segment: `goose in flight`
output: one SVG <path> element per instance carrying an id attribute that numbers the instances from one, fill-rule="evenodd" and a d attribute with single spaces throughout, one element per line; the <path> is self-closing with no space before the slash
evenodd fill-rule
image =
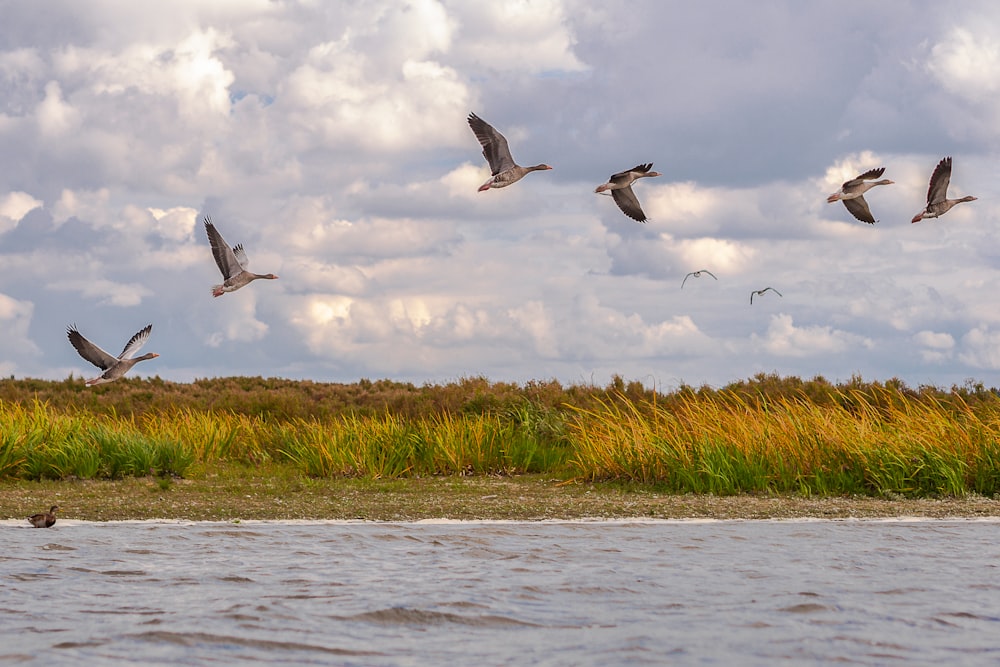
<path id="1" fill-rule="evenodd" d="M 942 216 L 958 203 L 974 201 L 978 198 L 971 196 L 966 196 L 959 199 L 947 199 L 947 192 L 950 182 L 952 167 L 952 157 L 945 157 L 939 162 L 930 178 L 926 208 L 911 219 L 912 224 L 926 218 L 934 218 Z"/>
<path id="2" fill-rule="evenodd" d="M 134 335 L 125 346 L 122 352 L 117 358 L 112 356 L 88 340 L 77 330 L 75 325 L 68 328 L 67 332 L 69 340 L 81 357 L 104 371 L 99 377 L 85 381 L 88 386 L 111 382 L 123 376 L 138 362 L 158 357 L 158 353 L 148 353 L 136 358 L 131 358 L 147 341 L 151 332 L 151 323 Z"/>
<path id="3" fill-rule="evenodd" d="M 756 295 L 761 295 L 768 291 L 772 291 L 776 293 L 780 297 L 784 296 L 780 292 L 772 287 L 766 287 L 759 290 L 752 291 L 750 295 L 750 304 L 753 305 L 753 297 Z"/>
<path id="4" fill-rule="evenodd" d="M 55 505 L 50 507 L 49 512 L 37 513 L 26 518 L 32 526 L 36 528 L 48 528 L 52 526 L 56 523 L 56 513 L 59 509 L 59 506 Z"/>
<path id="5" fill-rule="evenodd" d="M 603 193 L 609 190 L 615 202 L 625 215 L 636 221 L 645 223 L 647 218 L 631 187 L 636 180 L 643 177 L 657 177 L 661 175 L 659 172 L 651 171 L 652 163 L 638 165 L 629 170 L 613 174 L 608 182 L 597 187 L 594 193 Z"/>
<path id="6" fill-rule="evenodd" d="M 204 220 L 205 229 L 209 240 L 214 258 L 224 278 L 224 283 L 212 286 L 212 295 L 217 298 L 226 292 L 232 292 L 237 290 L 257 279 L 278 279 L 275 274 L 256 274 L 247 270 L 249 262 L 241 243 L 230 248 L 207 215 Z"/>
<path id="7" fill-rule="evenodd" d="M 872 180 L 878 178 L 884 173 L 885 167 L 872 169 L 854 178 L 843 183 L 842 188 L 837 192 L 830 195 L 827 200 L 830 203 L 840 200 L 855 218 L 866 223 L 873 224 L 877 222 L 871 212 L 868 204 L 863 195 L 867 191 L 876 186 L 894 184 L 893 180 L 885 179 L 876 181 Z"/>
<path id="8" fill-rule="evenodd" d="M 519 181 L 529 172 L 553 169 L 548 164 L 540 164 L 529 167 L 524 167 L 516 164 L 513 159 L 506 138 L 489 124 L 474 113 L 470 113 L 467 120 L 469 125 L 483 148 L 483 154 L 491 169 L 491 178 L 478 188 L 479 193 L 494 188 L 503 188 Z"/>
<path id="9" fill-rule="evenodd" d="M 694 272 L 689 272 L 685 277 L 682 282 L 682 289 L 686 281 L 690 277 L 694 277 L 696 278 L 700 277 L 702 273 L 704 273 L 712 277 L 713 279 L 717 280 L 717 277 L 712 273 L 706 269 L 702 269 Z"/>

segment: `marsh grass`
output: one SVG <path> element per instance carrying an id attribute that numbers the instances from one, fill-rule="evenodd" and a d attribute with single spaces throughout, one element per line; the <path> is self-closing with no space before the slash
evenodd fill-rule
<path id="1" fill-rule="evenodd" d="M 562 444 L 554 445 L 523 424 L 497 416 L 444 414 L 408 420 L 392 415 L 377 417 L 343 417 L 330 422 L 297 420 L 289 424 L 273 427 L 273 438 L 278 444 L 276 452 L 308 474 L 319 477 L 336 476 L 367 476 L 375 478 L 392 478 L 411 475 L 509 474 L 552 470 L 564 465 L 566 458 Z"/>
<path id="2" fill-rule="evenodd" d="M 142 476 L 155 472 L 162 474 L 183 475 L 194 459 L 191 452 L 168 437 L 143 433 L 130 418 L 98 417 L 82 414 L 62 414 L 37 401 L 28 406 L 0 402 L 0 472 L 5 477 L 19 477 L 28 479 L 105 478 L 118 478 L 126 476 Z"/>
<path id="3" fill-rule="evenodd" d="M 562 479 L 617 480 L 674 492 L 724 495 L 745 493 L 814 496 L 853 494 L 893 497 L 995 495 L 1000 489 L 1000 403 L 995 392 L 973 384 L 947 392 L 923 387 L 915 391 L 898 382 L 832 385 L 821 378 L 809 381 L 761 376 L 720 389 L 684 387 L 665 395 L 616 379 L 608 388 L 562 387 L 555 383 L 530 383 L 522 388 L 470 380 L 422 391 L 407 384 L 361 382 L 332 390 L 316 383 L 293 384 L 249 378 L 233 386 L 206 407 L 183 402 L 180 406 L 120 412 L 118 407 L 155 399 L 159 385 L 115 388 L 114 403 L 80 408 L 80 403 L 103 400 L 104 394 L 81 395 L 62 383 L 50 394 L 68 397 L 65 406 L 35 400 L 0 400 L 0 477 L 30 479 L 173 477 L 204 473 L 219 465 L 288 466 L 312 478 L 400 479 L 429 476 L 510 475 L 542 472 Z M 297 404 L 302 393 L 339 400 L 336 410 L 320 402 Z M 376 411 L 373 395 L 384 407 Z"/>
<path id="4" fill-rule="evenodd" d="M 946 402 L 934 397 L 910 398 L 890 387 L 865 392 L 846 390 L 833 396 L 834 400 L 820 406 L 804 395 L 748 398 L 745 394 L 723 391 L 708 396 L 691 394 L 669 407 L 605 401 L 597 409 L 580 410 L 571 428 L 575 445 L 572 463 L 591 479 L 614 478 L 662 484 L 671 491 L 724 494 L 751 493 L 793 493 L 807 495 L 858 494 L 906 497 L 997 493 L 1000 429 L 1000 407 L 995 401 L 986 409 L 973 410 L 961 396 L 953 396 Z"/>

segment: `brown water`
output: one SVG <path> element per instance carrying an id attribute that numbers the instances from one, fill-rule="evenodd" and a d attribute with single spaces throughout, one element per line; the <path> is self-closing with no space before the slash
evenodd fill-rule
<path id="1" fill-rule="evenodd" d="M 998 664 L 1000 655 L 1000 521 L 856 521 L 421 523 L 187 523 L 141 522 L 87 523 L 62 520 L 53 529 L 38 530 L 10 521 L 0 522 L 0 665 L 194 665 L 219 664 L 364 665 L 555 665 Z"/>

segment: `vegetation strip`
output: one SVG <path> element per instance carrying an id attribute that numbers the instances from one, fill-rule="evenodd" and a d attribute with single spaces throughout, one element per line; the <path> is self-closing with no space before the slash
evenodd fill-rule
<path id="1" fill-rule="evenodd" d="M 384 381 L 337 385 L 244 378 L 204 381 L 213 389 L 153 380 L 128 380 L 84 391 L 77 382 L 0 381 L 0 480 L 89 480 L 155 477 L 163 490 L 178 480 L 197 481 L 241 466 L 250 478 L 261 470 L 290 470 L 302 479 L 408 479 L 448 477 L 543 475 L 558 481 L 624 483 L 672 495 L 690 494 L 823 497 L 866 496 L 885 498 L 994 497 L 1000 490 L 1000 397 L 981 386 L 911 389 L 899 382 L 832 384 L 819 377 L 809 381 L 764 375 L 720 389 L 685 387 L 664 395 L 618 379 L 606 388 L 537 383 L 520 386 L 471 379 L 440 386 L 417 387 Z"/>

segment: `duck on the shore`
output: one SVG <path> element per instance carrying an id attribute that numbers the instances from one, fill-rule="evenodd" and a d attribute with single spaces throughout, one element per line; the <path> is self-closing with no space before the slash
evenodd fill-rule
<path id="1" fill-rule="evenodd" d="M 937 165 L 930 179 L 926 207 L 912 219 L 910 223 L 915 223 L 923 219 L 940 217 L 946 213 L 954 206 L 959 203 L 975 201 L 977 198 L 973 196 L 966 196 L 959 199 L 947 199 L 947 191 L 949 186 L 952 169 L 952 157 L 945 157 Z"/>
<path id="2" fill-rule="evenodd" d="M 50 507 L 49 512 L 39 513 L 27 517 L 27 519 L 34 528 L 48 528 L 52 526 L 56 523 L 56 513 L 59 509 L 59 506 L 54 505 Z"/>
<path id="3" fill-rule="evenodd" d="M 548 164 L 540 164 L 529 167 L 524 167 L 516 164 L 512 157 L 506 138 L 493 127 L 474 113 L 470 113 L 467 120 L 469 125 L 483 148 L 483 154 L 491 169 L 491 178 L 478 188 L 479 193 L 494 188 L 502 188 L 510 185 L 520 180 L 529 172 L 553 169 Z"/>
<path id="4" fill-rule="evenodd" d="M 224 283 L 212 286 L 212 293 L 214 297 L 218 297 L 227 292 L 233 292 L 258 279 L 278 279 L 273 273 L 263 274 L 256 274 L 248 271 L 249 262 L 242 244 L 230 248 L 207 215 L 204 220 L 205 229 L 209 240 L 214 258 L 224 278 Z"/>
<path id="5" fill-rule="evenodd" d="M 661 175 L 659 172 L 651 171 L 652 163 L 638 165 L 628 170 L 614 174 L 610 177 L 608 182 L 597 187 L 594 193 L 603 193 L 610 190 L 611 195 L 618 206 L 628 217 L 639 222 L 646 222 L 647 218 L 640 204 L 631 187 L 636 180 L 643 177 L 657 177 Z"/>
<path id="6" fill-rule="evenodd" d="M 135 334 L 128 342 L 119 356 L 114 357 L 88 340 L 76 329 L 76 324 L 67 328 L 68 339 L 82 357 L 105 372 L 101 376 L 86 381 L 86 385 L 96 385 L 111 382 L 121 377 L 131 369 L 138 362 L 158 357 L 158 353 L 148 353 L 136 358 L 131 358 L 147 341 L 151 332 L 151 323 Z"/>
<path id="7" fill-rule="evenodd" d="M 831 203 L 839 200 L 843 202 L 848 211 L 858 220 L 874 225 L 878 221 L 873 217 L 868 204 L 863 195 L 874 186 L 894 184 L 894 181 L 887 179 L 876 181 L 872 180 L 880 177 L 884 173 L 885 167 L 880 168 L 872 169 L 842 184 L 842 188 L 828 197 L 827 202 Z"/>

